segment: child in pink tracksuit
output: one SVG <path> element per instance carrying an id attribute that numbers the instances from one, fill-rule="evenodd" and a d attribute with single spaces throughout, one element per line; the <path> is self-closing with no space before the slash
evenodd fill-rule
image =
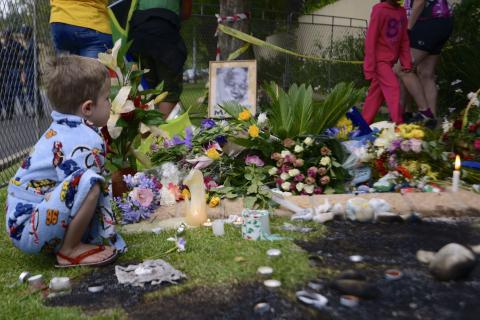
<path id="1" fill-rule="evenodd" d="M 407 30 L 408 22 L 405 9 L 401 7 L 398 0 L 382 0 L 381 3 L 375 5 L 372 10 L 370 22 L 367 33 L 365 45 L 364 74 L 367 80 L 371 80 L 371 84 L 362 111 L 362 115 L 369 124 L 372 123 L 379 108 L 385 100 L 392 120 L 398 124 L 403 122 L 403 111 L 400 105 L 400 89 L 399 82 L 392 68 L 399 58 L 404 71 L 408 72 L 412 67 L 408 34 Z"/>

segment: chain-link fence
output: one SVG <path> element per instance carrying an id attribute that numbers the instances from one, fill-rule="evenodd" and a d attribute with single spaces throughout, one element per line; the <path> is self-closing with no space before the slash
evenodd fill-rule
<path id="1" fill-rule="evenodd" d="M 298 53 L 303 55 L 321 57 L 327 60 L 321 61 L 288 55 L 266 47 L 253 47 L 253 56 L 257 61 L 259 86 L 265 82 L 274 81 L 286 88 L 294 83 L 307 83 L 318 89 L 321 93 L 329 90 L 336 84 L 343 81 L 351 81 L 364 85 L 361 65 L 349 63 L 333 63 L 328 60 L 335 59 L 353 61 L 363 60 L 364 40 L 367 20 L 317 15 L 306 15 L 301 17 L 273 12 L 252 10 L 253 14 L 250 20 L 250 29 L 253 36 L 278 46 Z M 213 15 L 219 9 L 208 6 L 200 6 L 194 15 L 182 24 L 182 35 L 186 43 L 189 55 L 185 65 L 184 80 L 184 92 L 182 96 L 182 103 L 187 106 L 196 104 L 198 99 L 205 91 L 205 85 L 208 80 L 208 73 L 209 61 L 215 60 L 217 41 L 215 34 L 217 27 L 217 18 Z"/>
<path id="2" fill-rule="evenodd" d="M 41 81 L 42 68 L 46 60 L 53 52 L 48 29 L 49 11 L 49 0 L 0 0 L 0 140 L 0 186 L 4 186 L 13 175 L 21 160 L 27 155 L 39 136 L 49 126 L 51 109 L 46 98 Z"/>
<path id="3" fill-rule="evenodd" d="M 0 58 L 0 187 L 5 186 L 9 179 L 13 176 L 21 161 L 50 123 L 51 107 L 46 98 L 41 79 L 46 60 L 54 54 L 48 22 L 50 13 L 49 0 L 0 0 L 0 39 L 1 43 Z M 298 17 L 291 14 L 259 10 L 252 10 L 250 28 L 252 35 L 268 42 L 301 54 L 322 57 L 328 59 L 363 60 L 363 43 L 366 20 L 314 15 Z M 337 64 L 326 61 L 306 59 L 284 54 L 268 48 L 254 47 L 252 53 L 258 64 L 258 84 L 273 81 L 285 87 L 295 83 L 309 83 L 321 93 L 327 91 L 340 81 L 362 81 L 361 66 L 353 64 Z M 220 11 L 218 6 L 196 5 L 194 9 L 194 15 L 182 24 L 182 34 L 188 49 L 188 58 L 185 65 L 184 80 L 184 91 L 181 98 L 183 106 L 189 107 L 198 103 L 198 98 L 204 95 L 208 76 L 209 61 L 215 59 L 217 40 L 216 36 L 217 20 L 214 14 Z"/>

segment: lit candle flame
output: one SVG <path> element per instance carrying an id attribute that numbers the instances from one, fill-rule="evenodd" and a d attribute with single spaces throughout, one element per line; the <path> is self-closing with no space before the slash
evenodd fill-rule
<path id="1" fill-rule="evenodd" d="M 455 170 L 460 170 L 461 166 L 461 161 L 459 155 L 457 155 L 455 161 Z"/>

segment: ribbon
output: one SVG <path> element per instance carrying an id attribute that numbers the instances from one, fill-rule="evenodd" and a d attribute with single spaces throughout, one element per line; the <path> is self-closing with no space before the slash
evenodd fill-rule
<path id="1" fill-rule="evenodd" d="M 214 36 L 218 38 L 218 34 L 219 28 L 221 25 L 221 23 L 228 22 L 235 22 L 243 20 L 249 19 L 249 14 L 247 13 L 238 13 L 231 16 L 221 16 L 218 14 L 214 14 L 217 19 L 218 26 Z M 249 48 L 243 48 L 246 46 L 242 46 L 241 48 L 237 50 L 228 57 L 228 60 L 233 60 L 236 58 L 248 49 Z M 216 56 L 216 61 L 220 61 L 221 55 L 221 50 L 219 45 L 219 41 L 217 39 Z"/>

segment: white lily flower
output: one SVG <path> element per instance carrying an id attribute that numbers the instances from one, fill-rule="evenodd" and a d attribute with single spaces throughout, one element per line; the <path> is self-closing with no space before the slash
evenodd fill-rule
<path id="1" fill-rule="evenodd" d="M 109 119 L 107 123 L 107 128 L 110 135 L 113 139 L 115 139 L 119 137 L 121 133 L 123 128 L 121 127 L 117 127 L 116 124 L 120 116 L 119 114 L 111 114 Z"/>
<path id="2" fill-rule="evenodd" d="M 118 39 L 115 43 L 113 49 L 112 47 L 111 53 L 99 53 L 98 56 L 98 60 L 103 64 L 109 68 L 113 70 L 114 70 L 118 67 L 117 63 L 118 53 L 121 47 L 121 39 Z"/>
<path id="3" fill-rule="evenodd" d="M 146 125 L 142 122 L 141 124 L 140 122 L 140 126 L 139 131 L 142 135 L 146 133 L 151 131 L 150 127 Z"/>
<path id="4" fill-rule="evenodd" d="M 118 93 L 112 102 L 112 112 L 115 114 L 125 113 L 133 110 L 135 108 L 132 101 L 130 101 L 131 105 L 131 106 L 125 106 L 128 108 L 124 108 L 126 103 L 128 100 L 129 95 L 132 88 L 131 86 L 125 86 L 120 89 Z M 130 107 L 133 106 L 132 110 L 126 111 L 124 111 L 132 108 Z"/>

